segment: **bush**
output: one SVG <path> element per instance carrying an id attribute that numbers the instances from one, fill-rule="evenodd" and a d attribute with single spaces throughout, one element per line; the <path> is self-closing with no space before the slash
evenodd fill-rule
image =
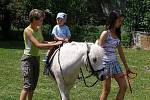
<path id="1" fill-rule="evenodd" d="M 4 40 L 18 40 L 18 41 L 22 41 L 23 40 L 23 30 L 16 30 L 14 31 L 14 30 L 11 30 L 9 35 L 10 35 L 10 37 L 6 39 L 5 37 Z M 11 38 L 10 37 L 11 37 Z"/>
<path id="2" fill-rule="evenodd" d="M 74 25 L 72 26 L 68 26 L 70 27 L 71 35 L 71 39 L 72 41 L 83 42 L 87 41 L 88 42 L 95 42 L 99 37 L 102 32 L 103 31 L 105 30 L 104 26 L 100 26 L 88 25 Z M 44 40 L 48 40 L 49 41 L 53 40 L 53 36 L 51 35 L 52 29 L 54 27 L 50 26 L 52 25 L 46 24 L 42 26 L 42 29 Z M 130 47 L 132 38 L 132 35 L 123 28 L 122 33 L 122 40 L 121 40 L 123 45 L 126 47 Z M 11 35 L 12 40 L 23 40 L 23 29 L 20 30 L 13 28 L 13 30 L 12 30 L 10 35 Z"/>
<path id="3" fill-rule="evenodd" d="M 71 29 L 72 37 L 71 37 L 73 41 L 84 42 L 84 41 L 91 42 L 95 42 L 97 38 L 99 38 L 100 33 L 104 30 L 104 26 L 100 26 L 86 25 L 78 26 L 80 25 L 75 25 L 71 27 Z"/>
<path id="4" fill-rule="evenodd" d="M 44 40 L 52 40 L 53 38 L 51 34 L 52 28 L 52 26 L 48 24 L 46 24 L 42 26 L 42 29 Z"/>
<path id="5" fill-rule="evenodd" d="M 121 37 L 121 41 L 123 45 L 123 46 L 128 47 L 132 46 L 131 45 L 132 38 L 132 34 L 129 32 L 125 31 L 125 29 L 123 29 L 122 32 Z"/>

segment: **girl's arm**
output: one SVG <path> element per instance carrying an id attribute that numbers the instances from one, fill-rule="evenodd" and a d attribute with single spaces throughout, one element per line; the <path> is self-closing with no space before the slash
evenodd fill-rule
<path id="1" fill-rule="evenodd" d="M 99 39 L 99 45 L 101 46 L 105 43 L 107 36 L 107 31 L 103 31 L 100 36 Z"/>
<path id="2" fill-rule="evenodd" d="M 50 43 L 48 44 L 56 43 L 56 41 L 44 41 L 41 43 L 47 43 L 45 44 Z"/>
<path id="3" fill-rule="evenodd" d="M 121 45 L 120 43 L 117 48 L 118 48 L 118 52 L 121 59 L 124 65 L 126 70 L 126 74 L 131 74 L 129 73 L 134 74 L 135 74 L 135 73 L 131 71 L 127 64 L 123 50 L 122 46 Z"/>
<path id="4" fill-rule="evenodd" d="M 122 46 L 121 45 L 120 43 L 117 48 L 118 50 L 119 55 L 124 65 L 126 70 L 130 69 L 129 68 L 126 62 L 125 56 L 123 50 Z"/>
<path id="5" fill-rule="evenodd" d="M 28 39 L 38 48 L 48 48 L 52 47 L 56 45 L 58 45 L 62 43 L 63 42 L 59 41 L 55 43 L 41 43 L 33 36 L 31 31 L 27 30 L 26 29 L 25 33 Z"/>

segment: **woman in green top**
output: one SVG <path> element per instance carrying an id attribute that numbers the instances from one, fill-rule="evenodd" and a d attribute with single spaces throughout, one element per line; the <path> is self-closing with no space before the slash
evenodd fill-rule
<path id="1" fill-rule="evenodd" d="M 20 95 L 20 100 L 26 100 L 26 97 L 28 97 L 28 100 L 32 100 L 34 90 L 35 90 L 38 81 L 39 73 L 39 67 L 40 63 L 39 50 L 41 48 L 48 48 L 48 49 L 56 45 L 58 45 L 62 43 L 61 41 L 55 42 L 50 42 L 44 41 L 41 30 L 40 31 L 40 26 L 42 25 L 45 15 L 43 11 L 37 9 L 33 9 L 30 13 L 29 15 L 30 25 L 26 28 L 25 29 L 23 34 L 24 36 L 24 40 L 25 46 L 24 53 L 21 59 L 21 65 L 23 77 L 24 81 L 23 88 Z"/>

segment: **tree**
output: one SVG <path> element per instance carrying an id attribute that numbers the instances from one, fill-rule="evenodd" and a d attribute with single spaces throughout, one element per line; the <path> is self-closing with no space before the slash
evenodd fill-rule
<path id="1" fill-rule="evenodd" d="M 10 12 L 8 8 L 7 7 L 8 3 L 9 5 L 10 0 L 4 0 L 6 1 L 2 0 L 4 1 L 0 1 L 0 5 L 1 7 L 0 12 L 1 10 L 0 14 L 1 12 L 1 21 L 0 25 L 1 23 L 2 33 L 3 37 L 9 38 L 9 36 L 11 25 L 11 21 Z"/>
<path id="2" fill-rule="evenodd" d="M 150 31 L 150 25 L 149 27 L 150 21 L 150 1 L 148 0 L 127 0 L 126 15 L 126 19 L 125 24 L 129 29 L 131 31 L 138 31 L 136 30 L 141 31 L 148 31 L 146 32 Z"/>

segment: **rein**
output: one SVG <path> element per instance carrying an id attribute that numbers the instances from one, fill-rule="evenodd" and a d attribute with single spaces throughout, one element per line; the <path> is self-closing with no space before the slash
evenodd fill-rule
<path id="1" fill-rule="evenodd" d="M 132 90 L 131 83 L 130 79 L 133 79 L 137 77 L 137 73 L 133 73 L 127 74 L 125 72 L 124 76 L 125 74 L 128 84 L 131 94 L 132 94 Z"/>
<path id="2" fill-rule="evenodd" d="M 93 87 L 99 80 L 97 76 L 97 80 L 91 85 L 88 85 L 85 79 L 91 77 L 92 75 L 96 75 L 96 72 L 98 71 L 94 71 L 94 70 L 91 63 L 89 56 L 89 51 L 90 49 L 87 43 L 86 43 L 88 51 L 87 49 L 87 59 L 86 59 L 90 68 L 92 73 L 88 76 L 85 77 L 83 73 L 82 68 L 80 68 L 81 73 L 84 83 L 86 87 Z M 60 66 L 61 74 L 64 82 L 63 72 L 62 67 L 60 61 L 60 57 L 59 59 L 60 55 L 60 49 L 63 44 L 59 46 L 58 51 L 58 62 Z"/>
<path id="3" fill-rule="evenodd" d="M 60 49 L 63 44 L 63 42 L 60 46 L 59 44 L 58 53 L 58 62 L 60 66 L 61 74 L 64 82 L 63 72 L 62 67 L 60 61 L 60 57 L 59 59 L 60 55 Z"/>
<path id="4" fill-rule="evenodd" d="M 98 71 L 94 71 L 94 70 L 91 63 L 89 56 L 90 49 L 87 43 L 86 42 L 87 50 L 87 59 L 86 59 L 90 68 L 92 73 L 90 75 L 86 77 L 85 77 L 83 73 L 82 68 L 80 68 L 81 73 L 82 77 L 83 80 L 86 87 L 93 87 L 99 80 L 97 76 L 97 80 L 91 85 L 87 85 L 86 78 L 88 78 L 92 76 L 92 75 L 96 75 L 96 72 Z"/>

